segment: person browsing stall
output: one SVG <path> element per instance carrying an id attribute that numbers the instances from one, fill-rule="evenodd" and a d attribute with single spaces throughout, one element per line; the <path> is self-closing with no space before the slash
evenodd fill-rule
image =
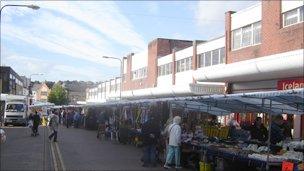
<path id="1" fill-rule="evenodd" d="M 150 165 L 153 167 L 157 166 L 156 165 L 156 146 L 158 142 L 158 140 L 160 136 L 160 130 L 158 125 L 156 119 L 152 116 L 149 120 L 142 125 L 142 134 L 143 138 L 144 154 L 143 160 L 144 164 L 141 166 L 146 167 Z"/>
<path id="2" fill-rule="evenodd" d="M 284 121 L 283 122 L 283 117 L 280 115 L 278 115 L 274 117 L 273 122 L 271 126 L 271 133 L 270 140 L 271 144 L 275 144 L 280 142 L 284 140 L 285 140 L 285 138 L 284 133 L 282 128 L 281 128 Z"/>
<path id="3" fill-rule="evenodd" d="M 257 139 L 259 141 L 263 142 L 267 141 L 268 137 L 268 133 L 267 128 L 263 125 L 262 120 L 262 118 L 261 117 L 257 117 L 254 122 L 250 129 L 251 139 Z"/>
<path id="4" fill-rule="evenodd" d="M 180 169 L 181 168 L 180 163 L 180 157 L 181 135 L 181 126 L 180 128 L 181 121 L 181 117 L 179 116 L 175 116 L 173 119 L 173 124 L 171 124 L 168 130 L 169 136 L 169 147 L 164 168 L 168 169 L 172 163 L 173 157 L 175 158 L 175 167 L 176 169 Z"/>

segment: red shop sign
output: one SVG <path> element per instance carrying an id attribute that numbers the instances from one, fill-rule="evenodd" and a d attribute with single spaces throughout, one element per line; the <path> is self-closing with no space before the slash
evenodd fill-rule
<path id="1" fill-rule="evenodd" d="M 277 85 L 277 89 L 280 90 L 295 89 L 300 88 L 304 88 L 304 78 L 300 79 L 297 79 L 283 80 L 278 81 Z"/>

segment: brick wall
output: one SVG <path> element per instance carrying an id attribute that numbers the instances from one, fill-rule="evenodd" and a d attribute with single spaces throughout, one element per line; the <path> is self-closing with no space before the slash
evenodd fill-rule
<path id="1" fill-rule="evenodd" d="M 174 49 L 178 49 L 177 50 L 186 48 L 192 46 L 192 41 L 180 40 L 157 38 L 149 43 L 148 46 L 148 62 L 147 77 L 142 79 L 132 80 L 131 77 L 132 72 L 131 71 L 131 60 L 132 60 L 131 56 L 127 56 L 127 72 L 125 77 L 126 79 L 123 90 L 132 90 L 139 89 L 156 87 L 157 85 L 157 80 L 158 72 L 157 61 L 158 57 L 166 56 L 167 55 L 172 53 Z"/>
<path id="2" fill-rule="evenodd" d="M 283 28 L 282 26 L 281 1 L 262 1 L 262 5 L 261 38 L 261 44 L 240 49 L 239 50 L 231 51 L 231 14 L 234 12 L 227 12 L 226 15 L 225 29 L 226 37 L 226 45 L 227 63 L 231 63 L 246 60 L 265 56 L 295 50 L 304 48 L 303 39 L 303 22 L 295 25 Z"/>

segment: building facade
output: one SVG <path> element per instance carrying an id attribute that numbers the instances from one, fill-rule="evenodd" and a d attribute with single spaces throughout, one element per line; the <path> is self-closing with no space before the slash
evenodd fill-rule
<path id="1" fill-rule="evenodd" d="M 5 66 L 1 66 L 0 79 L 0 83 L 1 93 L 5 94 L 22 95 L 23 95 L 23 91 L 24 87 L 23 79 L 10 67 Z"/>
<path id="2" fill-rule="evenodd" d="M 122 94 L 122 99 L 166 97 L 173 96 L 196 95 L 224 93 L 236 93 L 300 88 L 304 88 L 304 43 L 303 26 L 304 6 L 303 1 L 294 1 L 281 0 L 277 1 L 261 1 L 250 7 L 237 12 L 229 11 L 225 13 L 225 35 L 216 39 L 205 41 L 190 41 L 163 39 L 156 39 L 149 43 L 148 50 L 141 53 L 128 55 L 124 62 L 124 76 Z M 95 88 L 88 90 L 87 97 L 87 102 L 104 102 L 111 98 L 112 89 L 105 88 L 108 92 L 97 95 L 103 88 L 101 83 L 101 89 Z M 304 117 L 294 116 L 292 125 L 295 129 L 295 137 L 304 136 Z M 111 85 L 111 81 L 104 82 Z"/>
<path id="3" fill-rule="evenodd" d="M 51 90 L 47 85 L 46 83 L 43 83 L 39 84 L 34 84 L 32 90 L 33 101 L 34 103 L 37 102 L 47 102 L 48 100 L 48 96 Z"/>

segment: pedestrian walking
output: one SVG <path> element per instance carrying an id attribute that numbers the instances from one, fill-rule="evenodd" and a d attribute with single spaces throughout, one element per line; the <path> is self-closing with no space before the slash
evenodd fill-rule
<path id="1" fill-rule="evenodd" d="M 164 168 L 169 169 L 172 164 L 173 158 L 175 158 L 175 167 L 176 169 L 180 169 L 181 168 L 180 163 L 180 158 L 181 152 L 180 154 L 181 138 L 181 129 L 180 125 L 181 121 L 181 117 L 179 116 L 175 116 L 173 119 L 173 124 L 171 124 L 168 130 L 169 138 L 169 146 L 165 163 Z"/>
<path id="2" fill-rule="evenodd" d="M 142 133 L 144 150 L 143 161 L 143 167 L 148 167 L 150 164 L 152 167 L 156 167 L 156 148 L 160 134 L 160 130 L 156 120 L 153 115 L 149 120 L 142 125 Z"/>
<path id="3" fill-rule="evenodd" d="M 33 136 L 35 136 L 39 135 L 38 128 L 41 122 L 41 120 L 40 116 L 36 110 L 35 113 L 33 116 L 33 125 L 32 129 L 33 133 Z"/>
<path id="4" fill-rule="evenodd" d="M 51 130 L 53 131 L 51 135 L 49 136 L 50 142 L 52 139 L 53 137 L 53 142 L 57 142 L 58 124 L 59 126 L 59 116 L 58 118 L 57 113 L 54 114 L 53 112 L 50 116 L 50 121 L 49 125 Z"/>
<path id="5" fill-rule="evenodd" d="M 70 123 L 69 119 L 71 114 L 71 111 L 70 110 L 66 112 L 65 119 L 66 123 L 66 127 L 69 128 L 69 121 Z"/>
<path id="6" fill-rule="evenodd" d="M 33 113 L 31 112 L 28 118 L 28 127 L 30 128 L 31 136 L 33 136 Z"/>

